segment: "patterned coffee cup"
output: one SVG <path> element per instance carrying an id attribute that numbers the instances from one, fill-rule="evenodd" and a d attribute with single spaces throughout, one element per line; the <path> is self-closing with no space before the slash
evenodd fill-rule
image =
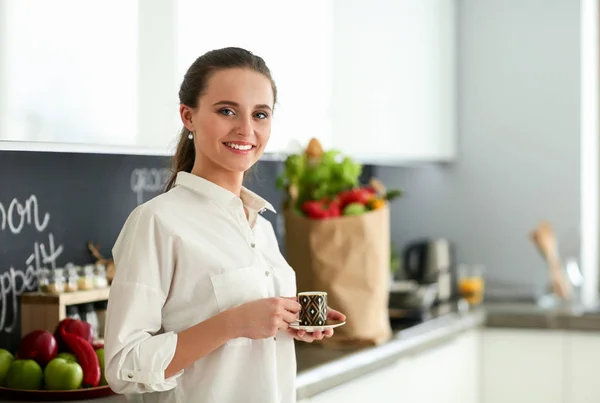
<path id="1" fill-rule="evenodd" d="M 327 293 L 315 291 L 313 292 L 302 292 L 297 294 L 298 301 L 302 307 L 299 315 L 299 324 L 302 326 L 322 326 L 326 324 L 327 316 Z"/>

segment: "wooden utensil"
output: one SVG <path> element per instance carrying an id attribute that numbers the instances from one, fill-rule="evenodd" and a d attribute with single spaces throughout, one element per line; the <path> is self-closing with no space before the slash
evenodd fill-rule
<path id="1" fill-rule="evenodd" d="M 546 221 L 542 221 L 533 232 L 529 235 L 539 251 L 545 259 L 547 263 L 551 282 L 554 293 L 561 299 L 569 299 L 572 294 L 572 289 L 570 284 L 567 280 L 561 268 L 560 258 L 558 252 L 556 237 L 550 224 Z"/>
<path id="2" fill-rule="evenodd" d="M 102 256 L 100 252 L 100 247 L 98 244 L 94 244 L 88 241 L 88 248 L 94 257 L 97 259 L 96 264 L 101 264 L 105 266 L 106 270 L 106 274 L 109 284 L 111 284 L 114 277 L 115 271 L 115 265 L 113 259 L 107 259 Z"/>

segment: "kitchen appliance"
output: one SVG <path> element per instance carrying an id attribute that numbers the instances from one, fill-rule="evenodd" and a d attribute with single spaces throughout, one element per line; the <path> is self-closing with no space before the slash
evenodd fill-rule
<path id="1" fill-rule="evenodd" d="M 420 284 L 437 284 L 437 296 L 436 300 L 439 302 L 446 302 L 450 300 L 453 294 L 452 269 L 452 255 L 450 242 L 444 238 L 438 238 L 415 241 L 409 244 L 404 249 L 402 270 L 406 279 L 417 281 Z"/>
<path id="2" fill-rule="evenodd" d="M 442 308 L 449 305 L 454 294 L 455 288 L 453 284 L 451 248 L 450 242 L 444 238 L 424 239 L 411 242 L 404 249 L 402 255 L 402 263 L 390 287 L 389 314 L 391 319 L 397 321 L 423 320 L 430 316 L 434 308 Z"/>
<path id="3" fill-rule="evenodd" d="M 429 315 L 437 297 L 437 284 L 434 283 L 422 285 L 413 280 L 404 280 L 402 281 L 394 281 L 391 285 L 390 289 L 389 310 L 388 308 L 390 319 L 417 320 L 422 320 Z"/>

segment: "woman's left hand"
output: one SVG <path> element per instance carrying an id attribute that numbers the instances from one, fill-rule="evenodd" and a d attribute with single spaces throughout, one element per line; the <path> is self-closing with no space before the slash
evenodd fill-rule
<path id="1" fill-rule="evenodd" d="M 288 328 L 288 332 L 297 340 L 306 342 L 310 343 L 316 340 L 320 340 L 324 337 L 328 338 L 332 337 L 334 333 L 334 329 L 327 329 L 323 332 L 319 331 L 316 331 L 312 333 L 309 333 L 303 330 Z M 346 318 L 346 316 L 340 312 L 335 310 L 328 307 L 327 314 L 327 319 L 334 320 L 339 320 L 344 321 Z"/>

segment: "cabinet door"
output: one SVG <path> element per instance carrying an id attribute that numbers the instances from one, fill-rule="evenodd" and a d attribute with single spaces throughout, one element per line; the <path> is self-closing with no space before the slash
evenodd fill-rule
<path id="1" fill-rule="evenodd" d="M 411 366 L 412 377 L 411 382 L 412 387 L 411 395 L 415 398 L 414 402 L 427 401 L 445 403 L 479 403 L 480 341 L 480 335 L 477 329 L 448 340 L 442 341 L 439 345 L 433 346 L 413 356 Z"/>
<path id="2" fill-rule="evenodd" d="M 108 144 L 124 146 L 137 146 L 138 123 L 137 118 L 138 16 L 137 1 L 93 0 L 89 1 L 69 0 L 42 1 L 6 0 L 0 2 L 0 141 L 94 144 Z M 146 148 L 157 145 L 146 142 Z"/>
<path id="3" fill-rule="evenodd" d="M 366 161 L 374 160 L 381 163 L 387 160 L 442 160 L 454 158 L 455 148 L 455 0 L 372 0 L 367 7 L 363 0 L 336 0 L 334 10 L 334 53 L 333 118 L 334 146 L 347 153 Z"/>
<path id="4" fill-rule="evenodd" d="M 452 352 L 446 357 L 452 363 L 452 367 L 448 373 L 450 386 L 449 401 L 455 403 L 480 403 L 481 399 L 481 331 L 477 329 L 465 333 L 457 338 L 452 348 Z"/>
<path id="5" fill-rule="evenodd" d="M 483 342 L 483 403 L 504 403 L 509 401 L 513 403 L 562 403 L 564 395 L 563 365 L 564 359 L 564 333 L 559 331 L 541 330 L 506 329 L 488 329 L 484 331 Z"/>
<path id="6" fill-rule="evenodd" d="M 228 0 L 226 10 L 221 2 L 199 2 L 195 0 L 177 0 L 178 8 L 177 18 L 178 76 L 182 77 L 189 65 L 199 56 L 209 50 L 231 46 L 242 47 L 262 57 L 268 65 L 278 88 L 278 102 L 273 116 L 271 137 L 266 152 L 283 152 L 294 141 L 305 147 L 311 137 L 318 137 L 325 146 L 329 146 L 331 133 L 330 111 L 332 71 L 333 0 L 311 0 L 293 3 L 277 0 L 265 0 L 258 3 L 245 0 Z"/>
<path id="7" fill-rule="evenodd" d="M 569 403 L 587 403 L 600 401 L 600 394 L 598 390 L 598 368 L 600 361 L 600 335 L 596 333 L 571 332 L 566 335 L 565 348 L 565 379 L 566 397 L 565 401 Z"/>
<path id="8" fill-rule="evenodd" d="M 395 364 L 359 378 L 309 399 L 313 403 L 344 402 L 362 402 L 377 399 L 381 402 L 416 403 L 426 402 L 447 403 L 480 403 L 480 388 L 481 336 L 479 330 L 473 330 L 451 339 L 446 340 L 436 345 L 428 346 L 422 351 L 401 357 Z"/>
<path id="9" fill-rule="evenodd" d="M 414 356 L 412 362 L 411 392 L 412 402 L 425 402 L 448 403 L 452 402 L 450 392 L 452 389 L 451 378 L 453 362 L 456 357 L 453 350 L 454 346 L 454 339 L 435 346 L 429 346 L 423 351 Z"/>
<path id="10" fill-rule="evenodd" d="M 358 378 L 310 398 L 310 403 L 335 403 L 339 402 L 350 403 L 363 403 L 368 401 L 379 402 L 407 402 L 402 397 L 404 392 L 401 386 L 402 382 L 398 379 L 397 364 L 393 364 Z"/>

